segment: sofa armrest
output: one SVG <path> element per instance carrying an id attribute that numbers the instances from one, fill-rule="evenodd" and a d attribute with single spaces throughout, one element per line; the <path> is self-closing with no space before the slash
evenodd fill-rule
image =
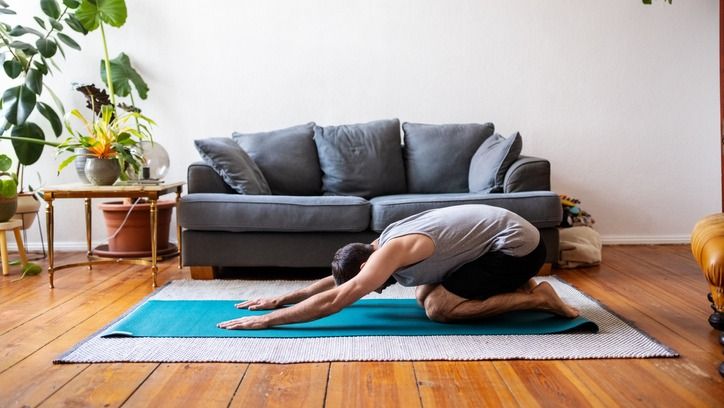
<path id="1" fill-rule="evenodd" d="M 187 190 L 189 194 L 202 193 L 219 193 L 238 194 L 231 187 L 227 185 L 221 176 L 210 166 L 203 162 L 195 162 L 190 165 L 187 170 L 187 175 L 188 183 Z"/>
<path id="2" fill-rule="evenodd" d="M 518 160 L 511 165 L 506 173 L 504 181 L 504 193 L 528 191 L 550 191 L 550 161 L 541 158 L 525 156 L 520 156 Z"/>

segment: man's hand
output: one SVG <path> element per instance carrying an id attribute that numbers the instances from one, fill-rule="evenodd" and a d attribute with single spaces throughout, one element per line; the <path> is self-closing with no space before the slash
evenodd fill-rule
<path id="1" fill-rule="evenodd" d="M 238 309 L 259 310 L 277 309 L 280 305 L 278 298 L 264 298 L 260 299 L 248 300 L 237 304 L 234 306 Z"/>
<path id="2" fill-rule="evenodd" d="M 231 330 L 248 329 L 264 329 L 269 327 L 268 319 L 263 315 L 259 316 L 248 316 L 240 318 L 227 321 L 217 324 L 218 329 L 219 328 Z"/>

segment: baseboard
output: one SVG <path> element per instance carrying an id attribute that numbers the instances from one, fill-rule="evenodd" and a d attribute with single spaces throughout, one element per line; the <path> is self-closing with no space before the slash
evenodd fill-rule
<path id="1" fill-rule="evenodd" d="M 689 244 L 691 236 L 687 234 L 685 235 L 602 235 L 601 237 L 604 245 L 645 245 L 668 244 Z"/>
<path id="2" fill-rule="evenodd" d="M 55 251 L 86 251 L 87 247 L 86 242 L 81 242 L 66 241 L 62 242 L 55 242 L 54 247 Z M 39 240 L 32 242 L 25 243 L 26 250 L 31 251 L 42 251 L 43 248 Z M 17 246 L 12 237 L 8 241 L 8 249 L 11 251 L 17 251 Z M 107 243 L 104 241 L 92 242 L 92 246 L 95 247 L 103 243 Z M 169 241 L 169 242 L 177 245 L 177 242 L 173 241 Z M 47 241 L 45 244 L 45 248 L 47 251 Z"/>

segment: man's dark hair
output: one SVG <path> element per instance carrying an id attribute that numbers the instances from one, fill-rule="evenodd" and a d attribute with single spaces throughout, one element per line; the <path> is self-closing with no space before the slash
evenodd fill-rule
<path id="1" fill-rule="evenodd" d="M 354 277 L 359 273 L 362 263 L 366 262 L 374 251 L 374 247 L 370 244 L 358 243 L 352 243 L 344 246 L 336 252 L 331 265 L 334 279 L 337 286 L 341 285 Z"/>

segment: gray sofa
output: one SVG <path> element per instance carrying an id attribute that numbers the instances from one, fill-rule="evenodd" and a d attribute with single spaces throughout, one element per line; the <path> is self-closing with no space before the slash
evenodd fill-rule
<path id="1" fill-rule="evenodd" d="M 188 194 L 182 197 L 178 211 L 182 234 L 182 264 L 191 267 L 193 278 L 212 278 L 219 267 L 328 267 L 336 249 L 350 242 L 372 242 L 389 223 L 428 209 L 475 203 L 498 206 L 516 212 L 538 227 L 546 244 L 549 264 L 556 259 L 558 248 L 558 227 L 562 214 L 559 197 L 550 190 L 550 165 L 547 160 L 519 155 L 521 144 L 519 134 L 506 139 L 494 133 L 493 124 L 431 125 L 404 123 L 402 139 L 399 121 L 395 119 L 364 124 L 320 127 L 313 123 L 266 133 L 234 134 L 233 138 L 198 139 L 195 145 L 205 160 L 188 166 Z"/>

